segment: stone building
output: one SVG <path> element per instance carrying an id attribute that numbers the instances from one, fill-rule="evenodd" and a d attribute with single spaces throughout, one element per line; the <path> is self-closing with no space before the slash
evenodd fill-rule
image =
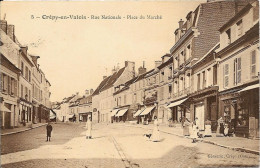
<path id="1" fill-rule="evenodd" d="M 217 53 L 217 56 L 219 60 L 218 70 L 219 100 L 219 110 L 218 117 L 221 117 L 227 121 L 230 121 L 234 126 L 236 135 L 241 135 L 247 137 L 253 137 L 251 138 L 259 137 L 259 63 L 259 1 L 254 1 L 256 2 L 246 5 L 244 8 L 228 21 L 219 29 L 220 33 L 220 47 Z"/>

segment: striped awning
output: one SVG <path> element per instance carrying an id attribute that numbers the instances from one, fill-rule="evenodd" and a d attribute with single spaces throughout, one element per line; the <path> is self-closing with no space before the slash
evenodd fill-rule
<path id="1" fill-rule="evenodd" d="M 134 117 L 136 117 L 140 115 L 143 111 L 144 109 L 140 110 L 138 110 L 134 115 Z"/>
<path id="2" fill-rule="evenodd" d="M 140 115 L 146 115 L 152 111 L 155 107 L 156 106 L 150 106 L 152 107 L 148 107 L 144 110 L 143 111 Z"/>
<path id="3" fill-rule="evenodd" d="M 129 110 L 127 109 L 122 109 L 124 110 L 120 110 L 116 115 L 116 117 L 122 116 Z"/>
<path id="4" fill-rule="evenodd" d="M 114 109 L 111 113 L 111 117 L 116 115 L 119 110 L 120 109 Z"/>
<path id="5" fill-rule="evenodd" d="M 188 99 L 186 98 L 181 100 L 180 100 L 172 103 L 167 106 L 169 108 L 180 105 L 181 104 Z"/>
<path id="6" fill-rule="evenodd" d="M 255 89 L 260 87 L 260 84 L 256 84 L 254 85 L 248 86 L 237 92 L 240 92 L 238 93 L 250 90 Z"/>

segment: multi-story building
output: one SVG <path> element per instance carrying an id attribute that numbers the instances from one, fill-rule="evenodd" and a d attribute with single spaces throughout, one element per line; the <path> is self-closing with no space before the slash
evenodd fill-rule
<path id="1" fill-rule="evenodd" d="M 115 68 L 112 72 L 112 75 L 108 77 L 105 77 L 93 94 L 93 104 L 92 109 L 93 107 L 93 113 L 98 113 L 98 121 L 103 122 L 111 122 L 111 112 L 113 109 L 115 105 L 115 101 L 113 95 L 114 91 L 115 93 L 115 88 L 122 84 L 124 84 L 127 80 L 132 79 L 135 75 L 135 63 L 133 62 L 127 61 L 126 60 L 125 65 L 123 68 L 116 70 Z"/>
<path id="2" fill-rule="evenodd" d="M 192 84 L 193 88 L 191 93 L 189 94 L 190 110 L 190 117 L 186 115 L 187 118 L 193 118 L 191 119 L 198 118 L 198 126 L 200 130 L 204 130 L 205 121 L 207 120 L 211 122 L 212 130 L 216 131 L 217 127 L 218 113 L 217 101 L 218 89 L 217 80 L 218 78 L 217 73 L 218 69 L 216 55 L 216 51 L 219 47 L 219 43 L 211 49 L 206 55 L 202 57 L 191 67 L 193 79 Z"/>
<path id="3" fill-rule="evenodd" d="M 173 63 L 173 57 L 169 54 L 165 54 L 167 55 L 162 56 L 162 64 L 157 68 L 160 70 L 159 73 L 159 79 L 158 98 L 158 118 L 159 122 L 166 123 L 172 118 L 172 114 L 170 108 L 167 107 L 167 106 L 172 100 L 173 92 L 172 88 L 173 90 L 173 72 L 172 74 L 173 66 L 172 61 Z"/>
<path id="4" fill-rule="evenodd" d="M 1 56 L 2 64 L 1 69 L 3 73 L 1 75 L 2 92 L 1 96 L 3 104 L 3 108 L 6 111 L 9 109 L 8 113 L 6 112 L 3 112 L 2 116 L 3 122 L 2 126 L 7 127 L 13 127 L 23 125 L 35 123 L 36 110 L 33 107 L 34 98 L 36 98 L 33 85 L 37 84 L 34 72 L 35 68 L 38 67 L 37 61 L 35 65 L 34 57 L 31 57 L 28 52 L 28 47 L 23 47 L 18 41 L 15 35 L 15 29 L 14 25 L 8 25 L 6 20 L 1 20 Z M 45 95 L 45 101 L 40 103 L 45 103 L 50 109 L 50 104 L 49 100 L 50 96 L 49 88 L 50 84 L 46 79 L 42 82 L 45 88 L 42 92 L 43 95 Z M 49 112 L 47 109 L 45 116 L 45 120 L 47 120 L 49 116 Z M 42 94 L 39 90 L 38 95 Z M 40 73 L 43 74 L 43 72 Z"/>
<path id="5" fill-rule="evenodd" d="M 0 44 L 1 62 L 0 71 L 1 69 L 1 96 L 0 100 L 1 106 L 0 111 L 1 109 L 1 128 L 11 128 L 16 127 L 19 125 L 18 118 L 18 113 L 19 115 L 18 108 L 18 102 L 17 104 L 18 96 L 18 82 L 20 73 L 20 69 L 16 67 L 18 66 L 18 60 L 20 47 L 14 42 L 14 36 L 9 32 L 12 27 L 12 26 L 8 28 L 7 22 L 5 20 L 1 21 L 1 27 L 0 32 L 1 40 Z"/>
<path id="6" fill-rule="evenodd" d="M 227 121 L 230 119 L 235 128 L 235 133 L 238 135 L 243 135 L 246 137 L 259 137 L 259 60 L 259 6 L 259 1 L 254 1 L 256 2 L 246 5 L 244 8 L 228 21 L 219 29 L 220 33 L 220 47 L 217 53 L 217 57 L 219 58 L 218 72 L 219 98 L 219 112 L 218 116 L 223 118 Z"/>
<path id="7" fill-rule="evenodd" d="M 185 23 L 181 19 L 179 22 L 179 28 L 176 29 L 175 34 L 175 43 L 170 51 L 173 58 L 173 101 L 168 106 L 172 111 L 172 116 L 173 120 L 179 122 L 184 116 L 190 120 L 195 120 L 190 113 L 194 107 L 190 107 L 190 104 L 188 100 L 188 96 L 194 89 L 191 84 L 193 79 L 191 66 L 202 57 L 208 53 L 219 41 L 219 28 L 231 18 L 247 1 L 214 1 L 212 2 L 202 3 L 197 7 L 195 11 L 192 11 L 187 14 Z"/>

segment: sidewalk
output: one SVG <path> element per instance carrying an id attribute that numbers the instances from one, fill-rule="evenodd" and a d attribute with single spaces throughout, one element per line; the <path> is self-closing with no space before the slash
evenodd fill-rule
<path id="1" fill-rule="evenodd" d="M 31 128 L 28 126 L 21 127 L 17 128 L 9 129 L 2 129 L 1 132 L 1 136 L 3 136 L 13 134 L 22 132 L 30 130 L 36 128 L 46 125 L 48 124 L 46 123 L 36 123 L 38 124 L 33 124 Z"/>
<path id="2" fill-rule="evenodd" d="M 259 140 L 250 139 L 246 138 L 238 137 L 216 137 L 216 134 L 213 133 L 212 137 L 210 137 L 198 138 L 199 141 L 206 143 L 208 143 L 222 147 L 234 150 L 246 152 L 255 154 L 259 155 L 260 151 L 259 150 Z M 163 124 L 159 126 L 160 131 L 165 133 L 174 135 L 185 138 L 191 138 L 189 137 L 184 137 L 182 128 L 177 126 L 178 127 L 170 127 L 167 125 L 163 125 Z M 152 130 L 153 128 L 153 124 L 146 125 L 138 124 L 132 124 L 126 123 L 123 125 L 135 127 Z"/>

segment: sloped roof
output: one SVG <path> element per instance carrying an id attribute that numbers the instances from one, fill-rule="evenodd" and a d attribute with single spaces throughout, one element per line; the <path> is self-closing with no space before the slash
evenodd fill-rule
<path id="1" fill-rule="evenodd" d="M 172 62 L 173 64 L 173 57 L 172 57 L 165 62 L 158 66 L 158 68 L 159 70 L 171 64 Z"/>
<path id="2" fill-rule="evenodd" d="M 99 85 L 95 91 L 94 91 L 92 95 L 94 96 L 95 95 L 99 94 L 100 91 L 111 77 L 112 76 L 109 76 L 104 79 L 103 80 Z"/>
<path id="3" fill-rule="evenodd" d="M 118 71 L 113 74 L 109 79 L 104 86 L 104 87 L 101 88 L 100 91 L 106 90 L 107 89 L 113 86 L 113 85 L 116 81 L 121 75 L 124 71 L 125 70 L 125 66 L 124 68 L 122 68 Z"/>
<path id="4" fill-rule="evenodd" d="M 67 98 L 65 98 L 64 103 L 68 103 L 71 99 L 75 97 L 77 95 L 73 95 Z"/>

